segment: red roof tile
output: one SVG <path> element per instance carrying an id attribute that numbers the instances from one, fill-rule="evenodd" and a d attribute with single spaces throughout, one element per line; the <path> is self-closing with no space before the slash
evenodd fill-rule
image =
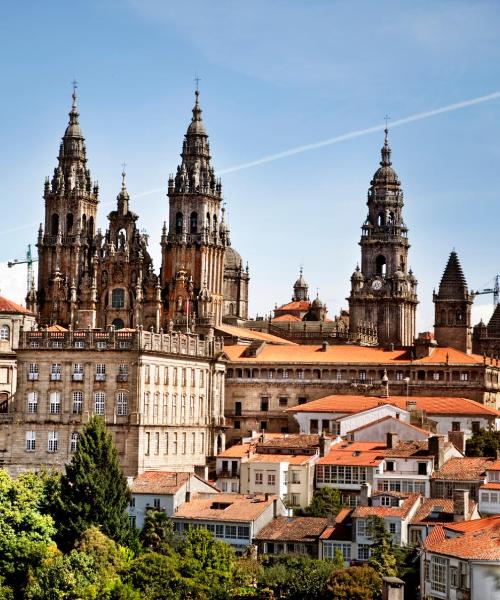
<path id="1" fill-rule="evenodd" d="M 146 471 L 135 478 L 130 488 L 132 494 L 149 494 L 168 495 L 176 493 L 191 477 L 195 477 L 212 488 L 209 483 L 203 480 L 193 473 L 181 472 Z M 219 491 L 215 488 L 213 488 L 215 493 Z"/>
<path id="2" fill-rule="evenodd" d="M 453 499 L 443 498 L 426 498 L 412 519 L 410 524 L 432 524 L 453 522 L 454 518 L 454 511 L 455 507 Z M 476 506 L 476 502 L 470 501 L 469 504 L 469 512 L 468 519 L 472 514 Z"/>
<path id="3" fill-rule="evenodd" d="M 434 535 L 429 535 L 424 542 L 424 549 L 430 552 L 448 556 L 452 556 L 467 560 L 500 561 L 500 521 L 498 516 L 496 523 L 491 522 L 490 519 L 480 519 L 456 524 L 462 527 L 465 532 L 462 536 L 443 538 L 441 530 Z M 452 527 L 447 525 L 443 528 L 446 530 Z M 474 528 L 465 528 L 470 525 L 474 525 Z"/>
<path id="4" fill-rule="evenodd" d="M 301 322 L 300 318 L 294 315 L 289 314 L 285 314 L 279 316 L 272 319 L 272 322 Z"/>
<path id="5" fill-rule="evenodd" d="M 341 465 L 364 466 L 374 467 L 380 464 L 384 459 L 383 455 L 386 445 L 379 442 L 342 442 L 333 445 L 329 453 L 325 456 L 319 459 L 317 465 Z"/>
<path id="6" fill-rule="evenodd" d="M 0 295 L 0 313 L 17 314 L 23 314 L 32 315 L 33 313 L 26 308 Z"/>
<path id="7" fill-rule="evenodd" d="M 372 506 L 360 506 L 356 507 L 353 513 L 352 517 L 362 517 L 379 516 L 383 518 L 386 517 L 399 517 L 404 519 L 415 505 L 420 502 L 421 494 L 408 494 L 406 499 L 405 499 L 400 507 Z"/>
<path id="8" fill-rule="evenodd" d="M 315 517 L 277 517 L 261 530 L 256 537 L 257 540 L 291 541 L 312 542 L 318 539 L 327 526 L 328 519 Z"/>
<path id="9" fill-rule="evenodd" d="M 206 520 L 229 521 L 239 522 L 246 521 L 252 521 L 258 518 L 266 508 L 274 502 L 278 498 L 274 495 L 266 496 L 263 494 L 254 494 L 248 495 L 225 493 L 220 493 L 215 496 L 207 498 L 198 496 L 180 506 L 172 518 L 174 519 L 181 518 L 197 520 Z"/>
<path id="10" fill-rule="evenodd" d="M 479 489 L 481 490 L 488 489 L 496 490 L 500 490 L 500 482 L 496 483 L 495 482 L 491 482 L 489 483 L 488 483 L 481 485 Z"/>
<path id="11" fill-rule="evenodd" d="M 480 457 L 464 457 L 460 458 L 456 457 L 448 460 L 439 471 L 435 471 L 431 476 L 432 479 L 459 481 L 483 481 L 485 477 L 485 471 L 488 467 L 488 463 L 492 462 L 491 459 Z"/>
<path id="12" fill-rule="evenodd" d="M 233 338 L 251 340 L 255 340 L 269 342 L 270 345 L 294 346 L 295 344 L 280 337 L 263 332 L 249 329 L 249 328 L 240 327 L 223 324 L 216 327 L 216 331 Z M 238 348 L 240 352 L 244 352 L 247 347 L 246 345 L 236 345 L 234 346 L 225 346 L 224 351 L 227 355 L 227 350 L 231 348 Z"/>

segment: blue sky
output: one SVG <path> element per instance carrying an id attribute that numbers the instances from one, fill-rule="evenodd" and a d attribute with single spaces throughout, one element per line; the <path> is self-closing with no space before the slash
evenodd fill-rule
<path id="1" fill-rule="evenodd" d="M 190 117 L 195 75 L 200 77 L 201 100 L 216 172 L 292 148 L 381 124 L 386 113 L 394 120 L 500 91 L 499 2 L 360 2 L 255 0 L 251 2 L 221 1 L 101 0 L 76 3 L 56 1 L 4 3 L 0 23 L 0 63 L 3 83 L 0 98 L 0 241 L 0 292 L 19 301 L 24 294 L 25 268 L 6 269 L 6 260 L 24 255 L 26 244 L 35 242 L 37 227 L 43 216 L 43 180 L 55 167 L 59 141 L 66 125 L 73 77 L 79 81 L 79 106 L 93 178 L 99 180 L 101 193 L 100 222 L 102 227 L 119 190 L 121 163 L 125 160 L 133 210 L 140 214 L 140 226 L 147 229 L 158 270 L 161 224 L 167 216 L 166 182 L 178 163 L 182 139 Z M 346 305 L 350 276 L 359 258 L 360 227 L 366 215 L 366 192 L 379 160 L 383 134 L 376 132 L 222 175 L 233 245 L 251 265 L 251 313 L 267 313 L 275 302 L 287 301 L 301 263 L 313 294 L 317 289 L 333 314 Z M 483 286 L 500 270 L 498 240 L 500 169 L 500 98 L 393 128 L 390 135 L 394 164 L 406 193 L 405 218 L 410 230 L 410 263 L 419 281 L 418 330 L 432 327 L 432 288 L 437 285 L 451 248 L 456 247 L 471 289 Z M 475 318 L 490 315 L 491 298 L 483 295 L 476 300 Z"/>

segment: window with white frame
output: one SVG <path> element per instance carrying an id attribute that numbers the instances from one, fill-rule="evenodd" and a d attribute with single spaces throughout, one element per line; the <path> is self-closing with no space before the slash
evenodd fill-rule
<path id="1" fill-rule="evenodd" d="M 94 396 L 95 403 L 94 401 L 95 408 L 94 406 L 94 411 L 96 415 L 104 415 L 105 413 L 105 393 L 103 392 L 96 392 Z"/>
<path id="2" fill-rule="evenodd" d="M 255 472 L 255 484 L 258 485 L 264 484 L 263 483 L 263 474 L 264 473 L 256 471 L 258 472 Z"/>
<path id="3" fill-rule="evenodd" d="M 450 587 L 457 588 L 458 586 L 458 570 L 456 566 L 451 566 L 450 569 Z"/>
<path id="4" fill-rule="evenodd" d="M 202 388 L 204 387 L 204 376 L 205 374 L 203 370 L 200 370 L 199 375 L 199 387 Z"/>
<path id="5" fill-rule="evenodd" d="M 10 329 L 9 325 L 5 324 L 3 324 L 0 328 L 0 341 L 6 341 L 10 340 Z"/>
<path id="6" fill-rule="evenodd" d="M 300 506 L 300 494 L 294 493 L 292 494 L 291 495 L 291 502 L 292 506 L 296 507 Z"/>
<path id="7" fill-rule="evenodd" d="M 163 411 L 162 413 L 163 419 L 165 422 L 168 418 L 168 401 L 169 395 L 168 393 L 164 393 L 163 396 Z"/>
<path id="8" fill-rule="evenodd" d="M 430 570 L 431 590 L 441 593 L 445 593 L 447 591 L 448 583 L 447 579 L 448 565 L 448 559 L 440 556 L 432 555 L 431 560 Z"/>
<path id="9" fill-rule="evenodd" d="M 73 365 L 73 380 L 77 381 L 81 381 L 83 380 L 84 372 L 84 367 L 83 363 L 76 363 L 74 364 Z"/>
<path id="10" fill-rule="evenodd" d="M 125 392 L 118 392 L 116 398 L 116 411 L 118 416 L 122 416 L 127 415 L 128 411 L 128 394 Z"/>
<path id="11" fill-rule="evenodd" d="M 28 380 L 38 380 L 39 378 L 39 365 L 36 363 L 30 363 L 28 367 Z"/>
<path id="12" fill-rule="evenodd" d="M 461 372 L 460 375 L 460 381 L 468 381 L 469 379 L 469 373 L 467 372 Z"/>
<path id="13" fill-rule="evenodd" d="M 325 542 L 323 548 L 323 554 L 324 558 L 329 559 L 334 559 L 335 557 L 336 551 L 341 551 L 344 561 L 351 561 L 351 543 L 333 542 Z"/>
<path id="14" fill-rule="evenodd" d="M 396 371 L 395 376 L 397 381 L 402 381 L 404 379 L 404 375 L 403 371 Z"/>
<path id="15" fill-rule="evenodd" d="M 74 391 L 72 394 L 72 413 L 75 414 L 80 414 L 82 413 L 83 405 L 83 392 L 81 391 Z"/>
<path id="16" fill-rule="evenodd" d="M 299 370 L 296 372 L 297 378 L 297 379 L 302 380 L 304 379 L 304 372 L 303 370 Z"/>
<path id="17" fill-rule="evenodd" d="M 203 454 L 204 454 L 205 450 L 205 434 L 203 431 L 200 435 L 200 453 Z"/>
<path id="18" fill-rule="evenodd" d="M 56 381 L 61 380 L 61 364 L 57 363 L 53 363 L 55 364 L 51 364 L 51 373 L 50 377 L 52 381 Z"/>
<path id="19" fill-rule="evenodd" d="M 358 544 L 358 560 L 368 560 L 370 557 L 370 545 L 366 544 Z"/>
<path id="20" fill-rule="evenodd" d="M 276 482 L 276 477 L 275 473 L 268 473 L 267 476 L 267 484 L 270 486 L 274 486 Z"/>
<path id="21" fill-rule="evenodd" d="M 36 432 L 34 431 L 27 431 L 26 434 L 26 451 L 30 451 L 31 452 L 36 450 Z"/>
<path id="22" fill-rule="evenodd" d="M 54 348 L 61 348 L 63 347 L 63 343 L 62 340 L 54 340 L 53 342 L 52 340 L 51 347 Z"/>
<path id="23" fill-rule="evenodd" d="M 357 522 L 357 535 L 361 537 L 365 537 L 367 533 L 367 528 L 366 521 L 363 519 L 358 519 Z"/>
<path id="24" fill-rule="evenodd" d="M 459 581 L 458 581 L 460 589 L 465 590 L 470 589 L 469 578 L 469 566 L 467 562 L 461 561 L 459 563 L 458 571 Z"/>
<path id="25" fill-rule="evenodd" d="M 105 381 L 106 377 L 106 365 L 101 363 L 95 365 L 95 377 L 96 381 Z"/>
<path id="26" fill-rule="evenodd" d="M 53 453 L 57 452 L 58 448 L 58 432 L 56 431 L 49 431 L 48 436 L 48 446 L 47 448 L 49 453 Z"/>
<path id="27" fill-rule="evenodd" d="M 183 432 L 182 435 L 182 454 L 186 454 L 187 448 L 187 436 L 186 432 Z"/>
<path id="28" fill-rule="evenodd" d="M 397 531 L 397 524 L 393 522 L 390 522 L 389 525 L 389 532 L 391 535 L 395 535 Z"/>
<path id="29" fill-rule="evenodd" d="M 77 340 L 76 342 L 75 340 L 75 349 L 84 349 L 85 347 L 85 342 L 81 340 Z"/>
<path id="30" fill-rule="evenodd" d="M 49 410 L 50 414 L 59 414 L 60 412 L 61 394 L 59 391 L 54 391 L 50 393 L 50 403 Z"/>
<path id="31" fill-rule="evenodd" d="M 38 393 L 39 392 L 35 391 L 28 392 L 27 406 L 27 410 L 29 414 L 32 414 L 37 413 L 38 409 Z"/>
<path id="32" fill-rule="evenodd" d="M 292 473 L 291 479 L 291 483 L 294 484 L 300 484 L 300 471 L 298 470 L 292 470 L 291 475 Z"/>
<path id="33" fill-rule="evenodd" d="M 176 431 L 173 435 L 173 454 L 177 454 L 178 452 L 178 435 Z"/>
<path id="34" fill-rule="evenodd" d="M 78 440 L 78 436 L 79 436 L 78 432 L 73 432 L 71 433 L 70 442 L 70 452 L 74 453 L 76 451 Z"/>

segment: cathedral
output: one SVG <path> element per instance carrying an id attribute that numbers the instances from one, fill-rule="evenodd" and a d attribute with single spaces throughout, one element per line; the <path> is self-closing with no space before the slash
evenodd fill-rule
<path id="1" fill-rule="evenodd" d="M 156 331 L 178 328 L 196 330 L 204 335 L 225 321 L 236 323 L 248 319 L 248 295 L 249 273 L 240 256 L 231 246 L 229 226 L 225 223 L 221 181 L 217 179 L 211 161 L 210 148 L 197 90 L 191 119 L 182 146 L 181 163 L 168 181 L 169 215 L 161 233 L 161 268 L 156 273 L 148 249 L 148 236 L 138 231 L 137 223 L 138 215 L 131 211 L 124 172 L 115 208 L 109 215 L 105 233 L 96 228 L 99 188 L 92 180 L 88 166 L 85 140 L 80 126 L 76 94 L 74 90 L 68 124 L 60 145 L 57 165 L 51 178 L 46 179 L 44 188 L 45 222 L 40 226 L 37 245 L 39 257 L 38 288 L 28 291 L 27 306 L 38 315 L 39 324 L 45 326 L 57 324 L 74 329 L 143 328 Z"/>

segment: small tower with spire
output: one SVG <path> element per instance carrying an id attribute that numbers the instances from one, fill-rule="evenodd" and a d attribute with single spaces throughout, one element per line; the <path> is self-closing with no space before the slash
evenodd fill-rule
<path id="1" fill-rule="evenodd" d="M 161 283 L 164 306 L 163 327 L 167 328 L 170 321 L 182 326 L 189 321 L 193 312 L 198 315 L 197 322 L 200 332 L 204 324 L 199 316 L 201 312 L 197 305 L 200 298 L 204 300 L 203 311 L 205 315 L 211 314 L 210 322 L 218 326 L 222 322 L 223 310 L 223 283 L 225 250 L 229 243 L 227 226 L 221 224 L 222 187 L 220 181 L 216 179 L 211 160 L 209 144 L 199 100 L 199 90 L 196 89 L 192 118 L 184 138 L 181 155 L 181 163 L 177 168 L 176 176 L 171 175 L 168 184 L 169 209 L 168 234 L 162 236 L 162 254 Z"/>
<path id="2" fill-rule="evenodd" d="M 292 302 L 309 301 L 308 289 L 309 289 L 308 285 L 303 276 L 303 266 L 300 267 L 299 275 L 298 279 L 294 282 L 293 289 Z"/>
<path id="3" fill-rule="evenodd" d="M 404 222 L 402 211 L 404 205 L 401 184 L 391 162 L 391 150 L 388 139 L 388 130 L 386 126 L 380 164 L 372 179 L 368 193 L 368 215 L 363 225 L 360 243 L 361 249 L 361 268 L 357 267 L 351 278 L 351 292 L 348 299 L 350 313 L 349 330 L 355 337 L 362 327 L 371 326 L 377 330 L 378 342 L 382 345 L 409 346 L 413 343 L 415 336 L 417 297 L 417 281 L 408 265 L 408 251 L 410 247 L 408 239 L 408 230 Z"/>
<path id="4" fill-rule="evenodd" d="M 452 249 L 440 283 L 438 293 L 433 293 L 433 300 L 435 308 L 435 338 L 440 346 L 448 346 L 468 353 L 472 352 L 471 310 L 474 294 L 469 292 L 466 280 L 456 251 Z"/>
<path id="5" fill-rule="evenodd" d="M 54 320 L 60 324 L 75 326 L 71 300 L 72 287 L 78 292 L 84 274 L 90 272 L 94 248 L 95 225 L 98 202 L 98 185 L 92 182 L 87 163 L 85 140 L 80 126 L 77 105 L 76 82 L 74 82 L 69 122 L 60 145 L 57 165 L 51 179 L 47 178 L 44 185 L 45 215 L 44 225 L 40 228 L 37 246 L 39 258 L 37 301 L 40 324 L 47 324 Z"/>

